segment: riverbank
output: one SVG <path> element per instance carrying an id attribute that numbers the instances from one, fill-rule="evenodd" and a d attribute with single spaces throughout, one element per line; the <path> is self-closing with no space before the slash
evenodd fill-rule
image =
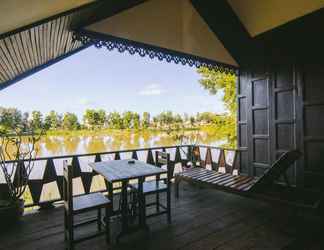
<path id="1" fill-rule="evenodd" d="M 184 132 L 189 131 L 211 130 L 215 130 L 218 128 L 211 126 L 208 127 L 206 126 L 202 127 L 199 127 L 179 129 L 180 128 L 166 129 L 157 128 L 137 129 L 97 129 L 89 130 L 91 129 L 69 130 L 50 130 L 46 131 L 46 135 L 53 136 L 79 136 L 96 135 L 109 134 L 113 133 L 117 134 L 132 133 L 157 133 Z"/>

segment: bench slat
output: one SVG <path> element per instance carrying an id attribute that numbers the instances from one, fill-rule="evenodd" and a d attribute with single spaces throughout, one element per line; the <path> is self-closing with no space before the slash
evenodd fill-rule
<path id="1" fill-rule="evenodd" d="M 203 177 L 199 177 L 198 180 L 203 181 L 209 181 L 207 180 L 212 179 L 218 177 L 224 173 L 216 172 L 212 172 L 214 173 L 211 173 L 207 176 Z"/>
<path id="2" fill-rule="evenodd" d="M 251 182 L 253 179 L 254 178 L 249 179 L 251 178 L 248 178 L 242 181 L 237 183 L 230 186 L 228 186 L 234 189 L 241 190 L 240 187 L 244 184 Z"/>
<path id="3" fill-rule="evenodd" d="M 244 180 L 247 177 L 241 176 L 233 176 L 233 178 L 229 180 L 226 180 L 217 184 L 221 185 L 228 186 L 229 186 L 239 182 L 240 181 Z"/>

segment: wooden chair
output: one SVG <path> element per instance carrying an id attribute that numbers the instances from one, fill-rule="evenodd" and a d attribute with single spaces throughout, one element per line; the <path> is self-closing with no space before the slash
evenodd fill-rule
<path id="1" fill-rule="evenodd" d="M 209 170 L 201 168 L 195 168 L 176 174 L 175 179 L 175 194 L 178 199 L 179 195 L 179 183 L 183 181 L 217 189 L 220 190 L 248 197 L 287 205 L 296 206 L 300 208 L 317 208 L 324 198 L 322 194 L 309 190 L 291 187 L 288 181 L 286 174 L 287 169 L 302 155 L 297 149 L 283 153 L 281 156 L 262 176 L 258 177 L 243 176 L 230 173 L 221 173 L 213 170 Z M 277 182 L 280 177 L 284 177 L 287 185 L 278 184 Z"/>
<path id="2" fill-rule="evenodd" d="M 144 197 L 145 208 L 155 206 L 156 208 L 156 213 L 151 214 L 145 217 L 151 217 L 160 215 L 167 214 L 167 218 L 169 225 L 171 222 L 171 200 L 170 187 L 171 179 L 173 176 L 173 170 L 172 165 L 170 162 L 170 156 L 167 152 L 156 151 L 156 167 L 167 167 L 167 172 L 166 177 L 161 177 L 160 175 L 156 175 L 155 180 L 147 180 L 143 182 L 143 195 L 146 196 L 154 194 L 156 195 L 155 202 L 148 203 L 147 204 Z M 166 206 L 160 202 L 160 193 L 164 193 L 162 192 L 166 193 L 167 197 Z M 138 184 L 130 184 L 130 187 L 138 192 Z"/>
<path id="3" fill-rule="evenodd" d="M 89 239 L 105 234 L 107 242 L 111 241 L 110 240 L 109 221 L 109 217 L 111 210 L 111 203 L 109 199 L 105 197 L 102 193 L 95 193 L 87 194 L 83 195 L 73 196 L 73 184 L 72 186 L 73 166 L 67 164 L 67 161 L 64 161 L 63 174 L 64 175 L 63 182 L 63 189 L 64 211 L 64 229 L 65 239 L 68 245 L 68 249 L 74 249 L 74 244 Z M 97 223 L 97 227 L 98 231 L 80 238 L 76 238 L 74 234 L 74 228 L 89 224 L 92 223 Z M 97 210 L 97 214 L 96 218 L 81 222 L 82 223 L 74 223 L 74 218 L 75 216 L 85 212 L 91 211 L 92 210 Z M 102 217 L 101 210 L 105 208 L 105 225 L 102 221 Z M 102 230 L 102 226 L 105 226 L 106 230 Z"/>

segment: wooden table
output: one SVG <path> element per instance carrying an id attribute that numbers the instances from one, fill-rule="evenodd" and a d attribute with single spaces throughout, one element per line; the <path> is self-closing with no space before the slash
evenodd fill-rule
<path id="1" fill-rule="evenodd" d="M 89 164 L 92 169 L 96 172 L 104 177 L 108 187 L 108 196 L 111 201 L 113 201 L 113 183 L 118 182 L 122 182 L 122 190 L 121 194 L 122 204 L 121 208 L 122 222 L 122 231 L 119 236 L 119 237 L 129 232 L 128 212 L 127 195 L 127 188 L 129 180 L 134 179 L 138 179 L 139 207 L 139 223 L 141 228 L 147 228 L 146 224 L 145 205 L 143 191 L 143 182 L 145 181 L 145 177 L 154 176 L 167 173 L 167 170 L 159 168 L 153 165 L 143 162 L 136 160 L 113 160 L 111 161 L 107 161 L 92 163 Z M 134 163 L 129 163 L 131 161 Z"/>

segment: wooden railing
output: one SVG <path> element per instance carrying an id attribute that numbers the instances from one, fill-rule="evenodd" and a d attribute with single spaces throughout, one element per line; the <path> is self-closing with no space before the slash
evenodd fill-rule
<path id="1" fill-rule="evenodd" d="M 88 165 L 91 162 L 105 161 L 131 158 L 140 160 L 151 164 L 155 164 L 155 151 L 160 150 L 170 153 L 170 161 L 176 166 L 183 167 L 190 161 L 196 166 L 214 169 L 223 169 L 225 172 L 236 168 L 239 172 L 238 150 L 232 149 L 224 149 L 217 147 L 198 145 L 182 145 L 180 146 L 174 146 L 156 147 L 135 149 L 94 153 L 46 157 L 37 158 L 33 160 L 34 166 L 29 179 L 28 187 L 24 196 L 26 203 L 26 207 L 38 206 L 41 207 L 49 207 L 54 203 L 62 200 L 63 190 L 63 161 L 68 160 L 74 168 L 74 174 L 73 178 L 74 186 L 74 190 L 76 194 L 96 192 L 98 191 L 105 192 L 107 188 L 102 177 L 93 172 Z M 0 189 L 5 191 L 6 185 L 0 177 Z M 9 168 L 12 161 L 7 162 Z M 113 190 L 119 189 L 118 184 Z"/>

